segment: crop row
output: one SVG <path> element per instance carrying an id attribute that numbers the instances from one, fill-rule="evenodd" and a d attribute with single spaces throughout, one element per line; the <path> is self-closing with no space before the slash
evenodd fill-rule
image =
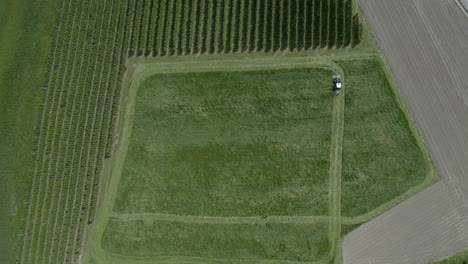
<path id="1" fill-rule="evenodd" d="M 57 21 L 55 27 L 56 37 L 49 60 L 50 68 L 43 90 L 41 113 L 35 134 L 36 145 L 33 150 L 33 164 L 26 200 L 22 213 L 22 230 L 18 241 L 21 251 L 18 255 L 17 263 L 73 263 L 78 259 L 81 251 L 86 225 L 93 222 L 99 189 L 103 160 L 110 153 L 112 133 L 120 95 L 120 82 L 124 70 L 125 56 L 128 52 L 129 16 L 134 7 L 124 1 L 108 0 L 63 0 L 57 14 Z"/>
<path id="2" fill-rule="evenodd" d="M 129 56 L 157 56 L 197 54 L 239 52 L 297 50 L 316 48 L 340 48 L 359 44 L 361 35 L 358 16 L 354 15 L 353 0 L 199 0 L 136 0 L 137 6 L 132 13 L 133 26 Z"/>

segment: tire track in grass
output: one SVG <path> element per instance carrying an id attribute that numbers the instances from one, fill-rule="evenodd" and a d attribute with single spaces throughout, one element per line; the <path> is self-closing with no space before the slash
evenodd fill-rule
<path id="1" fill-rule="evenodd" d="M 207 257 L 185 256 L 144 256 L 124 255 L 116 253 L 106 251 L 106 253 L 113 264 L 132 264 L 137 263 L 160 264 L 329 264 L 321 260 L 312 262 L 289 260 L 276 259 L 246 258 L 215 258 Z"/>
<path id="2" fill-rule="evenodd" d="M 329 237 L 330 253 L 329 257 L 331 261 L 335 256 L 341 256 L 341 252 L 339 252 L 341 241 L 341 184 L 342 162 L 343 135 L 344 127 L 344 105 L 345 89 L 342 89 L 342 93 L 334 98 L 332 123 L 332 127 L 330 161 L 329 205 L 329 214 L 332 219 L 329 225 Z M 341 74 L 341 78 L 344 88 L 344 71 L 341 69 L 337 73 Z M 335 263 L 341 263 L 340 257 L 335 257 Z"/>
<path id="3" fill-rule="evenodd" d="M 142 213 L 120 214 L 114 212 L 112 217 L 121 221 L 147 220 L 158 221 L 167 221 L 187 223 L 232 224 L 242 224 L 265 223 L 303 223 L 307 224 L 326 223 L 330 223 L 334 221 L 333 217 L 329 216 L 269 216 L 265 218 L 261 216 L 244 216 L 240 217 L 234 216 L 223 217 L 211 216 L 182 215 L 155 213 Z"/>

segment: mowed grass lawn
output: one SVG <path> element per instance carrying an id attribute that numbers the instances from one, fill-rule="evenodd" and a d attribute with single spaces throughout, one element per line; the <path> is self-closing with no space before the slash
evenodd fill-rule
<path id="1" fill-rule="evenodd" d="M 332 71 L 318 68 L 292 69 L 255 71 L 155 74 L 147 78 L 138 90 L 130 142 L 114 207 L 114 215 L 108 224 L 101 241 L 104 251 L 128 256 L 169 258 L 179 256 L 239 260 L 278 261 L 274 263 L 330 261 L 329 228 L 328 223 L 276 223 L 260 220 L 269 216 L 325 216 L 329 214 L 329 193 L 330 149 L 333 101 L 334 95 L 330 88 Z M 342 216 L 347 217 L 358 216 L 374 209 L 422 182 L 428 171 L 427 162 L 404 113 L 401 109 L 378 59 L 360 59 L 352 61 L 337 61 L 345 73 L 345 111 L 342 167 Z M 220 221 L 200 222 L 190 216 L 227 217 Z M 229 217 L 244 217 L 255 216 L 251 223 L 229 222 Z M 157 214 L 185 215 L 178 220 L 176 216 L 164 221 Z M 350 231 L 357 225 L 344 225 L 342 235 Z"/>
<path id="2" fill-rule="evenodd" d="M 314 68 L 305 69 L 171 74 L 159 74 L 149 77 L 138 91 L 132 136 L 114 209 L 120 213 L 152 212 L 170 214 L 213 216 L 313 215 L 327 215 L 332 100 L 330 88 L 331 71 Z"/>
<path id="3" fill-rule="evenodd" d="M 328 224 L 287 224 L 267 223 L 245 224 L 220 224 L 186 223 L 163 221 L 145 221 L 141 220 L 125 221 L 120 221 L 112 219 L 107 228 L 113 231 L 104 233 L 102 246 L 105 250 L 131 256 L 147 256 L 162 257 L 177 256 L 229 259 L 235 264 L 235 260 L 265 260 L 258 263 L 272 263 L 266 260 L 270 260 L 290 261 L 298 261 L 305 262 L 318 261 L 327 256 L 329 250 L 328 243 Z M 251 262 L 239 262 L 243 263 L 253 263 Z M 178 263 L 175 259 L 173 263 Z"/>
<path id="4" fill-rule="evenodd" d="M 114 208 L 115 213 L 157 213 L 202 216 L 256 216 L 260 218 L 265 216 L 328 215 L 329 162 L 333 98 L 330 85 L 331 71 L 317 68 L 304 69 L 170 74 L 156 74 L 146 79 L 138 90 L 132 135 Z M 183 223 L 166 221 L 120 220 L 113 218 L 107 227 L 102 242 L 103 248 L 109 252 L 135 256 L 185 256 L 238 259 L 271 259 L 301 261 L 315 261 L 328 255 L 328 224 L 276 224 L 272 223 L 230 224 Z"/>
<path id="5" fill-rule="evenodd" d="M 346 74 L 345 118 L 344 129 L 342 187 L 342 216 L 356 216 L 372 210 L 422 182 L 427 175 L 429 168 L 421 149 L 409 126 L 408 120 L 398 103 L 380 61 L 376 59 L 359 60 L 338 62 Z"/>

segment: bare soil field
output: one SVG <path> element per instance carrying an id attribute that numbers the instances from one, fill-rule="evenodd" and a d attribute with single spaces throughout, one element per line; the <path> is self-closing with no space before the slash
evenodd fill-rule
<path id="1" fill-rule="evenodd" d="M 468 41 L 468 20 L 455 1 L 423 0 L 406 1 L 402 0 L 360 0 L 365 17 L 376 35 L 380 48 L 387 59 L 406 102 L 443 178 L 441 182 L 391 210 L 380 217 L 362 226 L 344 238 L 343 255 L 345 264 L 364 263 L 377 263 L 381 264 L 400 263 L 423 263 L 440 259 L 468 247 L 467 229 L 468 181 L 468 143 L 466 131 L 468 131 L 468 91 L 467 87 L 468 51 L 465 46 Z"/>

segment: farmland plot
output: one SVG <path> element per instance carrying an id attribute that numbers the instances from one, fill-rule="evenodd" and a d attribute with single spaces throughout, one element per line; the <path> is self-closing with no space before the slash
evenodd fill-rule
<path id="1" fill-rule="evenodd" d="M 339 62 L 348 77 L 346 81 L 349 89 L 346 99 L 345 115 L 343 167 L 343 204 L 342 213 L 347 216 L 357 216 L 367 212 L 391 200 L 412 187 L 424 181 L 429 172 L 431 165 L 426 161 L 422 150 L 409 126 L 408 119 L 396 102 L 394 93 L 379 61 L 371 59 Z M 389 190 L 388 186 L 393 186 Z"/>
<path id="2" fill-rule="evenodd" d="M 40 109 L 41 113 L 36 131 L 36 144 L 33 151 L 33 164 L 28 190 L 29 202 L 24 214 L 22 231 L 24 238 L 20 246 L 22 251 L 18 258 L 18 263 L 71 263 L 78 258 L 85 229 L 88 224 L 93 222 L 103 159 L 110 151 L 113 122 L 120 90 L 120 81 L 124 68 L 121 67 L 128 49 L 126 31 L 130 30 L 131 21 L 125 18 L 132 6 L 120 1 L 72 1 L 64 0 L 57 16 L 56 38 L 50 57 L 50 69 L 43 87 L 43 102 Z"/>
<path id="3" fill-rule="evenodd" d="M 103 249 L 109 252 L 132 256 L 177 258 L 182 256 L 221 259 L 231 258 L 258 261 L 311 262 L 329 258 L 328 212 L 329 164 L 333 96 L 325 79 L 333 73 L 329 69 L 300 68 L 278 70 L 157 74 L 148 77 L 142 84 L 137 93 L 132 135 L 114 206 L 114 215 L 102 238 Z M 312 216 L 323 216 L 317 223 Z"/>
<path id="4" fill-rule="evenodd" d="M 206 73 L 155 75 L 146 80 L 138 94 L 132 139 L 122 177 L 122 182 L 114 209 L 120 213 L 156 212 L 169 214 L 223 216 L 292 215 L 326 215 L 328 207 L 326 202 L 329 164 L 329 146 L 331 130 L 331 96 L 327 88 L 326 77 L 331 75 L 331 71 L 316 69 L 223 73 Z"/>
<path id="5" fill-rule="evenodd" d="M 112 219 L 103 239 L 103 248 L 108 251 L 124 255 L 139 256 L 145 257 L 152 256 L 153 260 L 172 259 L 167 256 L 175 256 L 173 261 L 178 261 L 176 256 L 183 257 L 190 261 L 191 257 L 196 256 L 221 262 L 226 259 L 238 260 L 238 263 L 246 263 L 241 260 L 251 263 L 258 261 L 266 261 L 270 263 L 296 263 L 317 261 L 328 254 L 327 233 L 327 224 L 277 224 L 273 223 L 237 224 L 217 224 L 183 223 L 171 221 L 158 221 L 144 220 L 123 221 L 119 219 Z"/>
<path id="6" fill-rule="evenodd" d="M 138 72 L 131 81 L 123 125 L 124 138 L 109 173 L 113 172 L 110 197 L 116 198 L 106 202 L 105 211 L 91 238 L 91 263 L 132 263 L 139 260 L 154 263 L 174 262 L 239 263 L 243 260 L 253 263 L 302 263 L 339 261 L 341 236 L 384 211 L 380 206 L 395 206 L 400 194 L 419 184 L 426 177 L 428 162 L 422 155 L 419 143 L 414 143 L 413 132 L 407 126 L 408 121 L 395 100 L 377 57 L 365 55 L 360 60 L 356 57 L 333 57 L 336 63 L 320 58 L 301 57 L 237 59 L 241 55 L 233 55 L 225 60 L 190 58 L 173 63 L 171 58 L 155 60 L 140 58 L 132 59 L 134 67 L 130 72 Z M 333 97 L 327 80 L 335 71 L 343 74 L 348 93 Z M 356 144 L 361 138 L 362 128 L 369 125 L 375 126 L 365 131 L 385 129 L 389 135 L 401 135 L 405 140 L 384 139 L 381 133 L 366 135 L 370 142 Z M 398 171 L 397 175 L 378 174 L 373 164 L 382 160 L 391 171 Z M 365 123 L 368 110 L 372 110 L 390 121 Z M 282 246 L 292 233 L 297 238 L 292 247 Z M 378 184 L 363 177 L 356 169 L 379 179 Z M 303 68 L 307 63 L 317 63 L 327 69 Z M 406 173 L 406 162 L 411 162 L 415 167 Z M 263 237 L 281 233 L 271 241 Z M 343 146 L 343 161 L 337 151 Z M 387 155 L 380 155 L 379 149 L 386 149 Z M 380 148 L 369 147 L 365 144 L 378 144 Z M 299 230 L 308 235 L 304 241 Z M 405 162 L 395 160 L 405 156 Z M 387 190 L 384 195 L 379 195 L 380 190 Z M 372 157 L 365 156 L 372 149 Z M 371 192 L 364 192 L 359 188 L 366 188 Z M 363 96 L 364 91 L 374 96 Z M 327 140 L 330 147 L 322 145 Z M 368 74 L 371 67 L 375 74 Z"/>
<path id="7" fill-rule="evenodd" d="M 30 176 L 26 181 L 28 198 L 21 213 L 18 263 L 73 263 L 81 260 L 88 225 L 94 223 L 101 182 L 101 175 L 106 158 L 112 157 L 118 133 L 115 131 L 123 77 L 128 57 L 154 56 L 159 58 L 173 56 L 251 52 L 304 51 L 314 48 L 347 48 L 360 43 L 359 21 L 351 0 L 344 0 L 332 5 L 320 0 L 257 0 L 253 1 L 215 0 L 176 0 L 172 1 L 152 0 L 60 0 L 54 27 L 55 37 L 50 53 L 47 75 L 41 89 L 42 101 L 35 134 Z M 209 146 L 205 149 L 191 149 L 180 141 L 179 152 L 173 153 L 172 161 L 187 160 L 184 151 L 193 155 L 211 153 L 210 147 L 216 150 L 209 158 L 220 163 L 225 159 L 237 158 L 238 163 L 224 169 L 232 171 L 246 160 L 240 154 L 251 150 L 253 162 L 249 165 L 261 175 L 270 172 L 273 178 L 258 178 L 265 183 L 272 179 L 272 189 L 262 189 L 246 174 L 237 182 L 226 173 L 217 183 L 220 189 L 224 180 L 234 185 L 239 184 L 238 193 L 221 199 L 214 185 L 211 193 L 202 197 L 198 202 L 213 203 L 212 207 L 203 207 L 204 214 L 237 215 L 250 216 L 260 214 L 292 215 L 298 213 L 305 215 L 327 215 L 326 188 L 329 163 L 324 145 L 329 140 L 328 127 L 312 123 L 330 118 L 327 114 L 326 100 L 312 100 L 323 104 L 310 105 L 311 109 L 325 108 L 323 115 L 313 116 L 308 128 L 318 137 L 301 141 L 305 132 L 289 131 L 297 126 L 306 126 L 307 118 L 300 120 L 292 114 L 281 117 L 281 111 L 290 103 L 299 111 L 307 105 L 307 96 L 300 102 L 280 102 L 278 96 L 269 98 L 257 98 L 249 104 L 266 120 L 257 123 L 255 118 L 251 119 L 245 128 L 231 131 L 239 136 L 230 146 Z M 170 213 L 194 213 L 191 205 L 161 208 L 166 202 L 183 201 L 197 202 L 193 197 L 199 197 L 200 190 L 192 189 L 186 197 L 178 196 L 174 200 L 162 197 L 139 202 L 141 197 L 130 197 L 115 208 L 123 212 L 166 211 Z M 289 193 L 278 200 L 271 195 L 256 203 L 251 201 L 269 193 L 280 192 L 281 174 L 288 174 L 287 169 L 299 171 L 288 183 Z M 244 121 L 240 114 L 230 122 L 232 127 L 219 128 L 205 123 L 215 133 L 229 134 L 222 129 L 231 129 Z M 243 209 L 231 201 L 241 192 L 249 192 L 251 197 L 242 202 Z M 305 191 L 302 186 L 306 177 L 315 175 L 314 191 Z M 202 106 L 195 104 L 186 109 L 180 105 L 170 111 L 191 112 Z M 289 146 L 298 163 L 278 151 Z M 208 102 L 204 107 L 209 112 L 220 106 L 220 101 Z M 276 133 L 264 130 L 270 120 L 280 128 Z M 271 153 L 272 160 L 262 164 L 263 156 L 255 156 L 257 152 Z M 159 191 L 171 192 L 176 185 L 158 186 Z M 317 170 L 311 171 L 299 164 L 310 162 Z M 271 133 L 270 142 L 263 138 L 262 133 Z M 198 169 L 209 169 L 209 159 Z M 178 121 L 187 125 L 203 125 L 187 122 L 182 118 Z M 172 133 L 176 127 L 168 127 L 166 133 Z M 197 178 L 189 184 L 203 184 Z M 269 149 L 270 143 L 276 143 L 276 149 Z M 301 149 L 302 144 L 316 151 Z M 182 167 L 175 174 L 188 172 Z M 288 207 L 289 203 L 297 203 L 297 208 Z M 278 107 L 270 117 L 265 114 Z M 278 142 L 289 138 L 285 146 Z M 211 178 L 220 171 L 212 170 Z M 241 142 L 239 149 L 230 149 Z M 172 169 L 166 166 L 159 173 Z M 246 131 L 252 131 L 252 137 L 247 136 Z M 264 90 L 256 90 L 259 97 Z M 230 109 L 224 109 L 224 114 L 230 113 Z M 237 102 L 230 102 L 234 109 Z"/>

